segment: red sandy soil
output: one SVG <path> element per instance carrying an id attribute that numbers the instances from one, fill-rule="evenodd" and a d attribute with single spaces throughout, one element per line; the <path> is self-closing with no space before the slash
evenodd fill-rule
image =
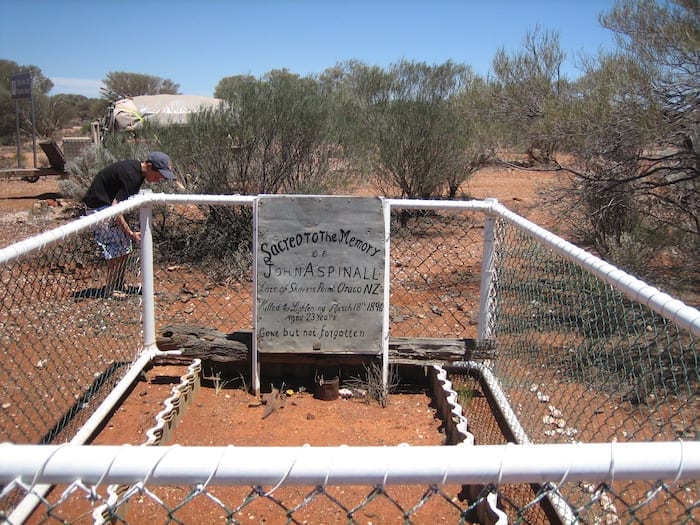
<path id="1" fill-rule="evenodd" d="M 442 426 L 427 390 L 391 394 L 387 407 L 357 399 L 321 401 L 308 392 L 296 390 L 286 401 L 285 406 L 264 418 L 260 400 L 235 385 L 225 389 L 201 388 L 169 442 L 185 445 L 289 446 L 314 445 L 395 445 L 403 443 L 414 445 L 441 445 L 445 439 Z M 0 180 L 0 241 L 3 246 L 68 220 L 71 203 L 61 198 L 57 177 L 45 177 L 34 183 L 17 180 Z M 147 372 L 146 379 L 137 383 L 128 397 L 95 439 L 96 444 L 145 443 L 147 430 L 154 426 L 155 418 L 179 377 L 177 371 L 156 367 Z M 551 181 L 551 175 L 530 171 L 489 168 L 475 175 L 462 190 L 472 198 L 494 197 L 514 211 L 534 220 L 544 215 L 536 206 L 537 190 Z M 222 513 L 202 497 L 181 510 L 176 516 L 189 523 L 213 523 Z M 395 523 L 400 521 L 401 515 L 384 499 L 355 515 L 363 523 Z M 262 505 L 235 515 L 235 519 L 251 523 L 276 523 L 285 521 L 284 513 L 272 505 Z M 337 507 L 318 505 L 302 512 L 298 522 L 315 523 L 345 522 L 347 518 Z M 440 516 L 451 516 L 446 522 L 456 522 L 457 516 L 435 500 L 411 518 L 414 523 L 435 523 L 441 521 Z M 167 522 L 165 514 L 153 504 L 131 506 L 130 523 Z M 401 487 L 391 491 L 392 495 L 405 501 L 409 507 L 417 503 L 426 487 Z M 352 506 L 362 501 L 369 491 L 369 487 L 352 487 L 333 494 Z M 469 406 L 482 425 L 491 412 L 484 399 L 477 395 Z M 165 489 L 159 494 L 165 500 L 182 498 L 186 493 L 176 489 Z M 240 503 L 246 492 L 231 490 L 226 494 L 232 505 Z M 297 501 L 307 491 L 286 489 L 285 498 Z M 460 490 L 453 486 L 447 493 L 454 497 Z M 64 511 L 71 505 L 64 503 Z"/>

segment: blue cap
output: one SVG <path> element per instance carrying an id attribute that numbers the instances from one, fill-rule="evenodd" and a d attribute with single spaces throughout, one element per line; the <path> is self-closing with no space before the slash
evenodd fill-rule
<path id="1" fill-rule="evenodd" d="M 147 159 L 147 161 L 156 169 L 167 179 L 171 180 L 175 180 L 176 178 L 175 174 L 171 170 L 171 161 L 170 157 L 166 154 L 158 151 L 150 152 Z"/>

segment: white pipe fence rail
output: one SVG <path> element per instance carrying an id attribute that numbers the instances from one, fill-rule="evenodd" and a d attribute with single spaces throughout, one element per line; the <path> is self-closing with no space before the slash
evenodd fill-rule
<path id="1" fill-rule="evenodd" d="M 0 483 L 7 484 L 19 479 L 24 483 L 68 484 L 78 479 L 89 485 L 106 483 L 172 486 L 204 484 L 217 485 L 340 485 L 471 484 L 601 482 L 617 479 L 638 480 L 654 479 L 674 482 L 700 479 L 700 442 L 677 441 L 649 443 L 594 443 L 523 445 L 444 446 L 346 447 L 219 447 L 173 446 L 145 447 L 121 446 L 27 445 L 0 444 Z"/>
<path id="2" fill-rule="evenodd" d="M 163 316 L 162 268 L 157 269 L 154 209 L 166 215 L 197 206 L 253 207 L 255 196 L 205 195 L 173 195 L 144 193 L 99 213 L 78 220 L 0 250 L 0 268 L 10 268 L 29 257 L 59 246 L 113 216 L 138 211 L 142 235 L 140 266 L 142 296 L 131 323 L 140 326 L 141 341 L 130 341 L 137 348 L 133 356 L 121 350 L 127 369 L 89 417 L 65 445 L 10 443 L 0 444 L 0 519 L 22 524 L 54 484 L 170 486 L 193 485 L 201 488 L 223 485 L 278 486 L 401 485 L 491 485 L 505 499 L 498 487 L 510 483 L 542 484 L 561 521 L 576 523 L 591 503 L 572 503 L 579 496 L 570 484 L 593 483 L 618 491 L 642 492 L 627 508 L 630 521 L 640 520 L 636 514 L 661 488 L 682 510 L 677 522 L 698 520 L 700 481 L 700 443 L 697 439 L 697 338 L 700 334 L 700 312 L 506 209 L 495 200 L 465 201 L 384 200 L 386 229 L 393 229 L 391 214 L 405 209 L 438 212 L 458 217 L 434 247 L 427 235 L 428 252 L 417 264 L 442 264 L 430 255 L 463 233 L 471 216 L 481 217 L 480 242 L 470 238 L 468 247 L 478 258 L 476 341 L 496 341 L 499 355 L 492 361 L 455 363 L 447 369 L 459 377 L 473 375 L 490 396 L 515 443 L 503 445 L 483 437 L 474 445 L 431 447 L 276 447 L 92 446 L 84 444 L 116 406 L 136 376 L 160 353 L 156 343 L 157 327 Z M 526 295 L 515 289 L 505 273 L 503 257 L 512 257 L 511 266 L 518 270 L 530 253 L 504 254 L 504 229 L 512 230 L 594 281 L 603 283 L 605 299 L 621 318 L 613 322 L 597 319 L 593 327 L 582 327 L 580 318 L 588 306 L 572 314 L 569 302 L 555 308 L 527 292 L 559 283 L 552 264 L 541 272 L 524 274 Z M 561 402 L 569 412 L 584 412 L 588 403 L 595 413 L 610 413 L 609 433 L 581 417 L 577 429 L 568 420 L 543 438 L 533 420 L 561 412 Z M 617 421 L 619 406 L 628 400 L 621 389 L 631 389 L 640 405 L 648 401 L 651 413 L 659 405 L 663 410 L 649 420 L 649 430 L 635 434 L 636 419 Z M 436 287 L 436 298 L 448 297 L 450 283 L 434 283 L 423 269 L 415 267 L 415 274 L 385 291 L 385 300 L 405 286 L 408 294 L 423 290 L 422 285 Z M 539 390 L 556 385 L 582 385 L 601 398 L 546 396 Z M 3 513 L 2 499 L 17 491 L 28 497 L 9 515 Z M 404 245 L 390 240 L 391 257 L 418 250 L 409 231 Z M 589 285 L 576 279 L 556 292 L 565 295 Z M 661 361 L 650 349 L 668 344 L 670 358 Z M 635 367 L 641 362 L 657 367 L 651 380 Z M 619 488 L 622 481 L 647 481 L 644 489 Z M 389 332 L 400 330 L 386 307 L 384 313 Z M 0 364 L 0 380 L 12 381 L 12 370 Z M 454 337 L 470 337 L 472 328 L 464 323 Z M 471 266 L 459 262 L 452 273 L 458 276 Z M 599 301 L 595 290 L 586 292 L 582 299 Z M 4 326 L 3 338 L 9 342 L 16 334 Z M 493 497 L 485 499 L 502 522 Z M 629 347 L 631 353 L 620 361 L 617 351 Z M 539 401 L 528 404 L 525 397 L 536 391 Z M 3 282 L 8 289 L 16 276 L 10 272 Z M 99 323 L 115 315 L 99 310 Z M 572 367 L 562 379 L 560 370 L 571 363 Z M 18 419 L 14 425 L 18 432 L 26 425 Z M 538 339 L 546 332 L 552 336 L 543 343 Z M 591 370 L 603 375 L 602 380 L 592 377 Z M 577 306 L 578 297 L 564 298 Z M 503 329 L 507 321 L 518 328 Z M 616 331 L 630 325 L 630 333 Z M 530 502 L 515 513 L 525 512 Z M 417 310 L 413 317 L 426 317 Z M 127 307 L 119 315 L 130 315 Z M 590 499 L 600 498 L 599 490 Z"/>

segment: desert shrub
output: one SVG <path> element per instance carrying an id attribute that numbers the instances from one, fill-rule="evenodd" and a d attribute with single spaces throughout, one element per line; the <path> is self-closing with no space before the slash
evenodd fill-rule
<path id="1" fill-rule="evenodd" d="M 645 228 L 641 225 L 637 225 L 615 236 L 604 239 L 605 255 L 607 260 L 628 272 L 643 278 L 649 275 L 650 263 L 662 246 L 660 239 L 664 238 L 656 232 Z"/>
<path id="2" fill-rule="evenodd" d="M 70 178 L 59 181 L 59 188 L 64 196 L 77 200 L 81 200 L 96 174 L 106 166 L 118 160 L 131 159 L 146 159 L 148 152 L 152 150 L 147 142 L 135 141 L 128 136 L 113 135 L 108 137 L 102 145 L 98 144 L 85 148 L 78 157 L 68 162 L 65 168 Z"/>
<path id="3" fill-rule="evenodd" d="M 364 369 L 364 376 L 355 376 L 343 382 L 345 386 L 352 389 L 365 392 L 365 398 L 366 402 L 375 401 L 379 403 L 382 407 L 386 407 L 389 402 L 389 395 L 397 391 L 400 381 L 400 376 L 398 370 L 395 366 L 389 366 L 388 379 L 386 386 L 383 381 L 383 368 L 379 363 L 375 362 L 363 365 Z"/>
<path id="4" fill-rule="evenodd" d="M 328 99 L 322 95 L 319 84 L 313 78 L 302 78 L 284 71 L 275 71 L 258 80 L 248 76 L 226 92 L 227 102 L 217 109 L 193 114 L 186 126 L 172 126 L 153 130 L 153 135 L 172 158 L 181 172 L 188 191 L 194 193 L 231 194 L 273 194 L 330 193 L 348 180 L 337 172 L 338 157 L 343 151 L 327 140 L 330 116 Z"/>
<path id="5" fill-rule="evenodd" d="M 467 106 L 463 103 L 465 94 L 473 92 L 474 76 L 470 68 L 450 62 L 434 66 L 423 63 L 400 61 L 387 71 L 353 62 L 347 64 L 337 71 L 338 82 L 332 88 L 338 111 L 342 112 L 348 125 L 344 133 L 339 132 L 380 193 L 386 196 L 412 198 L 437 198 L 447 193 L 454 197 L 459 186 L 474 171 L 473 160 L 481 158 L 482 151 L 473 143 L 474 131 L 469 120 L 463 116 Z M 344 86 L 352 85 L 351 94 Z"/>
<path id="6" fill-rule="evenodd" d="M 159 259 L 164 261 L 175 260 L 195 266 L 206 272 L 210 279 L 216 282 L 227 282 L 232 279 L 239 280 L 250 271 L 252 263 L 252 211 L 250 207 L 232 207 L 199 205 L 194 213 L 177 214 L 163 206 L 156 206 L 153 211 L 153 227 Z"/>

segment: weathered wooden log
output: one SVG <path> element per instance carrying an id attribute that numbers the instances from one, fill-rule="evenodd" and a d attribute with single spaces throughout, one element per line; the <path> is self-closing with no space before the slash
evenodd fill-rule
<path id="1" fill-rule="evenodd" d="M 480 342 L 473 339 L 427 338 L 407 338 L 398 337 L 389 339 L 389 357 L 391 361 L 410 363 L 408 362 L 439 361 L 446 362 L 491 359 L 495 358 L 495 349 L 493 344 Z"/>
<path id="2" fill-rule="evenodd" d="M 159 333 L 156 342 L 160 350 L 180 350 L 182 357 L 189 359 L 197 358 L 225 363 L 249 362 L 252 345 L 252 331 L 242 331 L 226 334 L 210 328 L 187 325 L 170 325 L 162 328 Z M 478 342 L 471 339 L 424 338 L 391 338 L 389 344 L 389 360 L 394 363 L 419 365 L 446 362 L 492 359 L 496 357 L 495 347 L 489 343 Z M 304 354 L 264 354 L 260 360 L 273 361 L 285 361 L 293 357 L 295 363 L 312 363 L 322 360 L 326 364 L 341 362 L 357 358 L 355 354 L 336 355 Z"/>
<path id="3" fill-rule="evenodd" d="M 156 340 L 157 347 L 162 351 L 173 350 L 179 350 L 184 358 L 197 358 L 219 362 L 230 362 L 245 361 L 249 359 L 249 345 L 236 339 L 233 335 L 225 334 L 211 328 L 200 327 L 189 325 L 170 325 L 161 329 Z"/>

